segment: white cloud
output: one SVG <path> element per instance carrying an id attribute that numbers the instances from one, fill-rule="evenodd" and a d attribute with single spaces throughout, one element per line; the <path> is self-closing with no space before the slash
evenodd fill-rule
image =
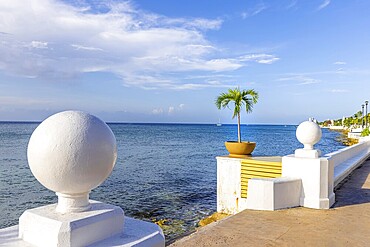
<path id="1" fill-rule="evenodd" d="M 228 71 L 232 71 L 243 67 L 243 64 L 238 61 L 234 59 L 221 58 L 217 59 L 210 59 L 208 60 L 196 58 L 188 58 L 176 56 L 173 57 L 169 56 L 166 57 L 158 55 L 159 56 L 151 56 L 136 58 L 132 58 L 132 63 L 138 66 L 145 66 L 147 70 L 150 70 L 154 73 L 162 72 L 167 71 L 177 72 L 194 71 L 198 70 L 201 71 L 210 71 L 217 72 Z"/>
<path id="2" fill-rule="evenodd" d="M 170 106 L 168 110 L 168 114 L 173 114 L 175 110 L 175 107 L 171 106 Z"/>
<path id="3" fill-rule="evenodd" d="M 330 0 L 324 0 L 320 6 L 319 6 L 317 10 L 319 10 L 319 11 L 327 7 L 331 2 Z"/>
<path id="4" fill-rule="evenodd" d="M 199 80 L 195 83 L 183 83 L 187 76 L 194 72 L 206 74 L 212 73 L 216 77 L 218 73 L 231 72 L 246 66 L 249 61 L 264 64 L 270 64 L 280 59 L 276 56 L 268 54 L 254 54 L 242 56 L 228 57 L 216 46 L 206 39 L 205 30 L 216 30 L 221 28 L 222 20 L 218 19 L 190 18 L 172 18 L 152 13 L 145 12 L 134 7 L 131 2 L 115 3 L 100 2 L 99 6 L 106 11 L 92 13 L 91 8 L 82 2 L 73 2 L 74 6 L 55 0 L 33 0 L 25 1 L 2 0 L 0 4 L 0 72 L 31 78 L 57 81 L 61 82 L 88 72 L 109 72 L 122 79 L 122 83 L 126 86 L 133 86 L 148 89 L 166 88 L 179 90 L 212 87 L 224 87 L 224 83 L 213 84 L 205 80 Z M 263 10 L 266 6 L 260 6 L 252 12 L 256 14 Z"/>
<path id="5" fill-rule="evenodd" d="M 213 30 L 219 29 L 221 26 L 222 22 L 223 21 L 219 19 L 217 20 L 211 20 L 199 18 L 198 19 L 194 19 L 190 22 L 185 22 L 187 23 L 186 26 L 189 27 L 193 27 L 206 30 L 208 29 Z"/>
<path id="6" fill-rule="evenodd" d="M 347 63 L 343 61 L 337 61 L 332 64 L 337 65 L 344 65 Z"/>
<path id="7" fill-rule="evenodd" d="M 160 73 L 192 71 L 196 70 L 217 72 L 235 70 L 243 66 L 238 61 L 226 58 L 207 58 L 208 55 L 216 50 L 204 37 L 202 30 L 220 28 L 222 21 L 201 18 L 173 19 L 150 13 L 145 13 L 136 9 L 128 2 L 106 6 L 109 11 L 104 13 L 96 14 L 89 13 L 87 7 L 74 7 L 63 3 L 50 0 L 31 0 L 24 4 L 20 1 L 0 1 L 0 27 L 2 31 L 0 47 L 0 69 L 16 75 L 38 78 L 46 78 L 63 76 L 67 77 L 74 76 L 85 72 L 102 71 L 114 73 L 123 79 L 125 85 L 135 85 L 145 88 L 156 88 L 156 85 L 171 84 L 170 80 Z M 27 47 L 42 49 L 48 48 L 48 44 L 52 45 L 53 51 L 40 53 L 36 51 L 26 52 L 22 49 L 24 43 L 29 39 L 47 41 L 32 41 Z M 103 51 L 100 53 L 88 53 L 84 51 Z"/>
<path id="8" fill-rule="evenodd" d="M 183 110 L 185 106 L 185 104 L 180 104 L 176 107 L 172 106 L 170 106 L 168 110 L 168 114 L 171 115 L 175 113 L 175 112 L 179 112 Z"/>
<path id="9" fill-rule="evenodd" d="M 156 108 L 152 110 L 152 114 L 156 115 L 161 114 L 163 113 L 163 109 L 161 108 Z"/>
<path id="10" fill-rule="evenodd" d="M 104 51 L 100 48 L 99 48 L 88 46 L 84 46 L 76 44 L 71 44 L 72 47 L 76 49 L 74 50 L 81 50 L 96 51 Z"/>
<path id="11" fill-rule="evenodd" d="M 247 19 L 245 18 L 251 17 L 260 13 L 264 10 L 268 8 L 268 6 L 263 3 L 259 3 L 261 4 L 258 4 L 252 8 L 248 9 L 248 10 L 241 13 L 242 20 L 243 19 Z"/>
<path id="12" fill-rule="evenodd" d="M 263 64 L 271 64 L 279 60 L 281 58 L 279 58 L 274 55 L 269 54 L 265 54 L 261 53 L 263 54 L 249 54 L 242 56 L 241 55 L 238 59 L 243 62 L 252 61 Z"/>
<path id="13" fill-rule="evenodd" d="M 310 77 L 302 75 L 292 75 L 294 76 L 282 77 L 284 78 L 279 78 L 278 81 L 288 81 L 299 82 L 295 85 L 305 85 L 316 84 L 320 82 L 320 80 Z"/>
<path id="14" fill-rule="evenodd" d="M 210 81 L 201 84 L 193 83 L 178 84 L 172 85 L 168 85 L 169 87 L 169 89 L 176 90 L 194 90 L 208 88 L 226 88 L 235 87 L 235 85 L 233 84 L 225 84 L 218 82 Z"/>
<path id="15" fill-rule="evenodd" d="M 333 89 L 329 91 L 332 93 L 346 93 L 350 91 L 343 89 L 342 89 Z"/>
<path id="16" fill-rule="evenodd" d="M 276 58 L 266 59 L 262 59 L 258 61 L 258 63 L 265 64 L 270 64 L 274 63 L 274 62 L 279 60 L 281 58 L 278 58 L 274 57 Z"/>
<path id="17" fill-rule="evenodd" d="M 178 106 L 178 107 L 173 106 L 169 106 L 168 109 L 167 114 L 170 115 L 174 114 L 175 113 L 183 110 L 185 106 L 185 104 L 181 104 L 179 105 Z M 152 114 L 157 115 L 159 115 L 164 113 L 166 112 L 162 109 L 164 108 L 156 108 L 152 110 Z"/>
<path id="18" fill-rule="evenodd" d="M 31 43 L 27 45 L 27 47 L 39 49 L 47 49 L 48 47 L 48 42 L 34 41 L 31 42 Z"/>

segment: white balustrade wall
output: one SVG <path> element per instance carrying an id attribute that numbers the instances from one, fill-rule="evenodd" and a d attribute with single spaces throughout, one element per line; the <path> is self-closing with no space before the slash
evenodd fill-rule
<path id="1" fill-rule="evenodd" d="M 309 121 L 300 124 L 297 130 L 297 139 L 304 145 L 304 149 L 297 149 L 294 154 L 289 155 L 282 157 L 282 177 L 278 178 L 252 178 L 248 180 L 248 196 L 245 200 L 240 200 L 240 179 L 235 179 L 240 177 L 240 166 L 236 160 L 228 157 L 217 158 L 218 174 L 218 211 L 233 214 L 245 209 L 264 210 L 274 210 L 300 206 L 318 209 L 329 209 L 335 202 L 335 195 L 334 190 L 351 172 L 363 164 L 370 156 L 370 137 L 364 138 L 360 138 L 360 143 L 322 156 L 320 151 L 313 148 L 314 144 L 320 140 L 321 136 L 321 130 L 317 125 Z M 231 164 L 235 164 L 235 169 L 231 170 Z"/>
<path id="2" fill-rule="evenodd" d="M 368 140 L 355 145 L 347 147 L 331 153 L 324 155 L 323 158 L 326 158 L 334 168 L 334 187 L 338 185 L 342 181 L 355 169 L 363 163 L 366 159 L 370 157 L 370 141 Z"/>

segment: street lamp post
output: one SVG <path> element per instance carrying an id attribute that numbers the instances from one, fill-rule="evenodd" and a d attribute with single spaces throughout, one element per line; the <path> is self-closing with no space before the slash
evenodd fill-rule
<path id="1" fill-rule="evenodd" d="M 368 125 L 368 105 L 369 101 L 367 99 L 365 102 L 366 109 L 365 107 L 365 114 L 366 112 L 365 117 L 365 126 L 367 129 Z"/>
<path id="2" fill-rule="evenodd" d="M 364 126 L 364 104 L 362 104 L 362 113 L 361 111 L 362 115 L 362 119 L 361 124 L 362 122 L 362 129 Z"/>

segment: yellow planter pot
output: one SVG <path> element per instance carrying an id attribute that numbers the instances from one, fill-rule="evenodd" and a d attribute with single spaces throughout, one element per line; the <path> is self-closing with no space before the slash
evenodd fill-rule
<path id="1" fill-rule="evenodd" d="M 234 156 L 245 155 L 249 155 L 252 153 L 256 146 L 256 143 L 254 142 L 242 142 L 240 143 L 236 141 L 228 141 L 226 142 L 225 143 L 226 149 L 229 151 L 230 155 Z"/>

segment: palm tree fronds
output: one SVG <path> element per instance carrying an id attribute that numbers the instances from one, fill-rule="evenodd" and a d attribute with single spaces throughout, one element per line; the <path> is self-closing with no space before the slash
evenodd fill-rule
<path id="1" fill-rule="evenodd" d="M 238 87 L 234 89 L 228 89 L 228 93 L 222 93 L 216 98 L 215 103 L 218 109 L 229 107 L 229 103 L 232 102 L 234 103 L 234 109 L 232 118 L 238 117 L 238 140 L 240 143 L 240 114 L 241 110 L 244 106 L 247 113 L 251 113 L 253 109 L 254 103 L 255 105 L 258 101 L 259 96 L 258 93 L 254 89 L 244 90 L 241 91 L 239 87 Z"/>

